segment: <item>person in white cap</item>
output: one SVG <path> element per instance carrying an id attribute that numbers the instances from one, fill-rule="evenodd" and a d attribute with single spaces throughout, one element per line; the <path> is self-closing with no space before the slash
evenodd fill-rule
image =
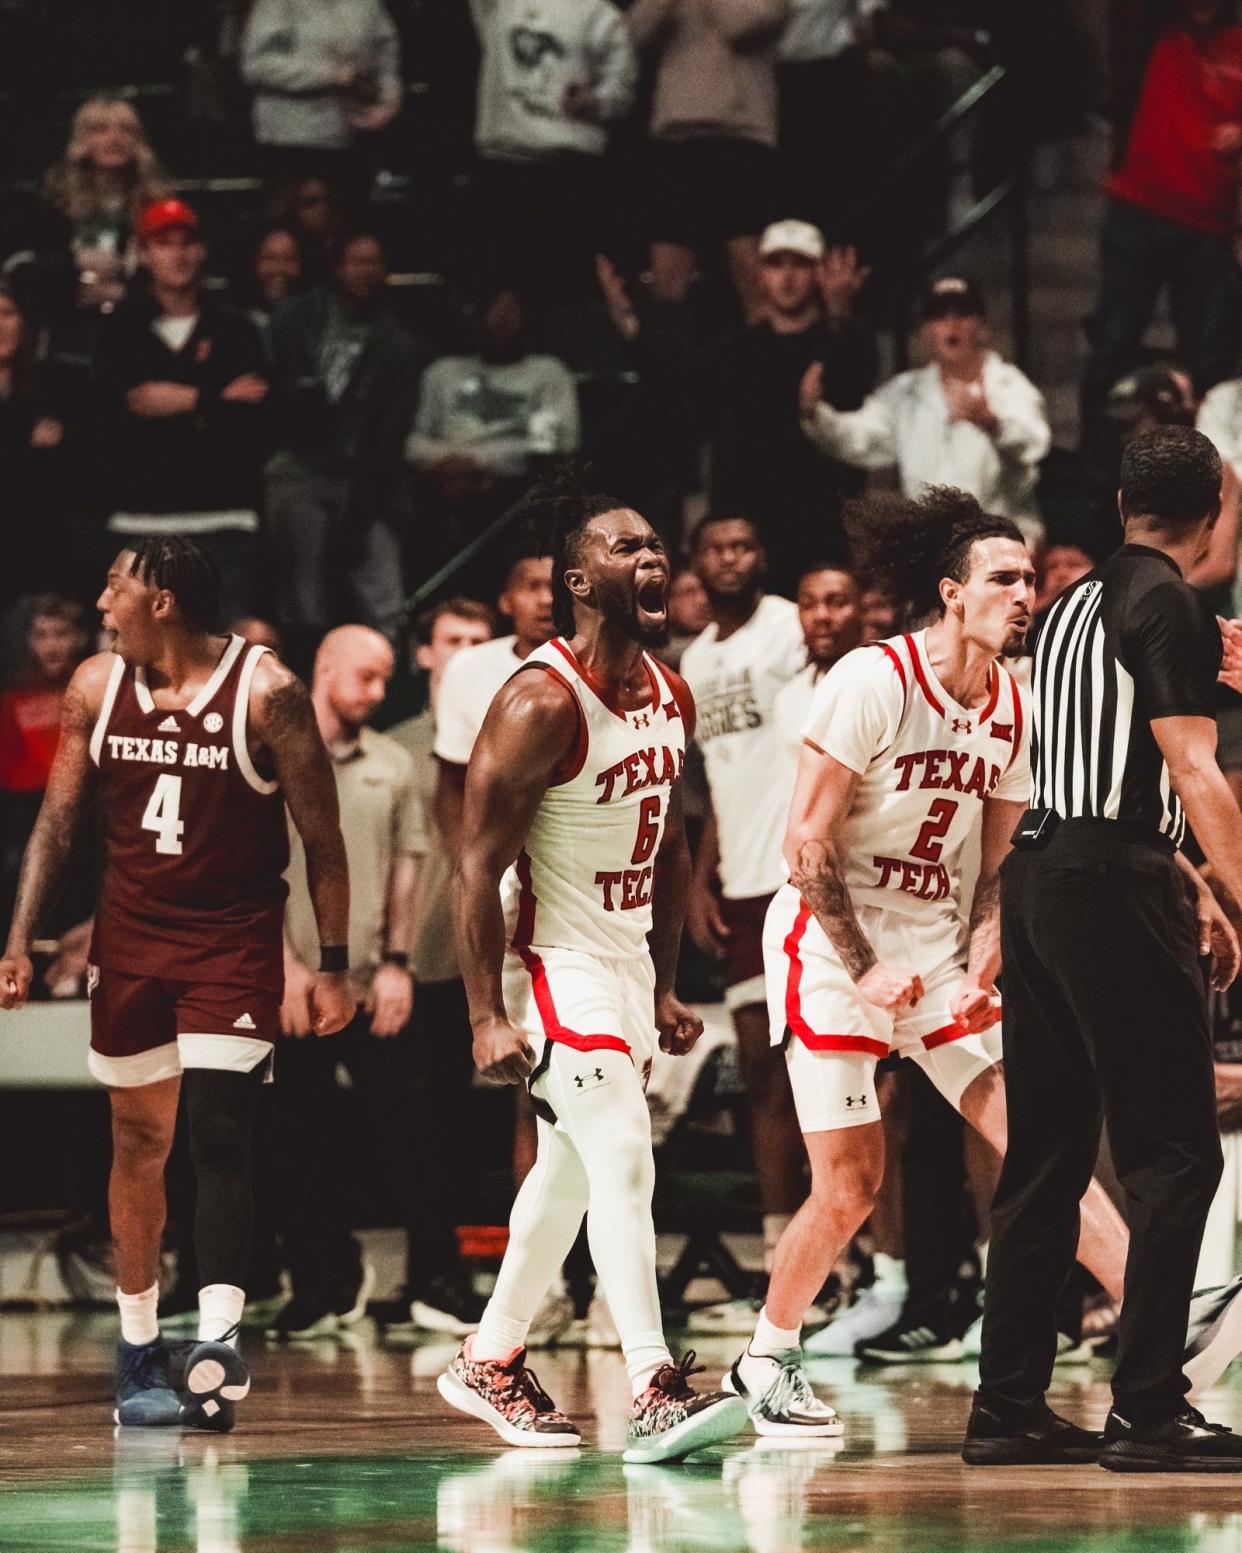
<path id="1" fill-rule="evenodd" d="M 805 434 L 824 454 L 862 469 L 897 468 L 903 493 L 916 498 L 930 486 L 953 486 L 974 496 L 986 512 L 1016 520 L 1031 543 L 1042 535 L 1034 495 L 1038 464 L 1049 451 L 1051 437 L 1041 393 L 1020 370 L 990 348 L 981 293 L 968 279 L 947 275 L 931 282 L 922 298 L 920 340 L 928 364 L 896 375 L 868 397 L 860 410 L 842 413 L 824 395 L 824 377 L 817 363 L 806 371 L 799 396 Z"/>
<path id="2" fill-rule="evenodd" d="M 822 392 L 829 403 L 845 411 L 860 406 L 876 379 L 877 357 L 873 330 L 855 315 L 855 301 L 869 273 L 852 248 L 827 246 L 820 230 L 806 221 L 786 218 L 767 227 L 760 238 L 760 273 L 766 317 L 706 352 L 687 345 L 685 308 L 659 305 L 639 315 L 613 265 L 603 258 L 597 264 L 601 287 L 618 331 L 633 342 L 640 369 L 650 376 L 676 379 L 701 396 L 711 418 L 710 510 L 750 518 L 759 528 L 768 557 L 770 585 L 777 591 L 793 590 L 801 563 L 812 557 L 844 558 L 844 544 L 836 519 L 843 499 L 861 490 L 862 478 L 850 468 L 819 457 L 800 431 L 798 411 L 799 385 L 812 362 L 823 363 Z"/>

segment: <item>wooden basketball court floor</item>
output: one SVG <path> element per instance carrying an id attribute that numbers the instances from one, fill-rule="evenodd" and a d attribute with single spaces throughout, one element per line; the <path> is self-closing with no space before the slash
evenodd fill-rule
<path id="1" fill-rule="evenodd" d="M 967 1469 L 956 1455 L 976 1371 L 968 1364 L 885 1370 L 860 1369 L 851 1361 L 819 1361 L 811 1372 L 845 1417 L 846 1440 L 789 1448 L 748 1435 L 678 1466 L 626 1467 L 619 1460 L 628 1392 L 619 1354 L 569 1351 L 536 1354 L 533 1367 L 561 1405 L 584 1423 L 587 1443 L 580 1451 L 505 1451 L 489 1430 L 445 1408 L 433 1384 L 453 1345 L 382 1346 L 367 1327 L 343 1339 L 282 1348 L 250 1344 L 254 1387 L 231 1436 L 113 1430 L 109 1397 L 113 1319 L 44 1314 L 0 1318 L 0 1551 L 10 1553 L 409 1553 L 436 1548 L 444 1553 L 784 1553 L 823 1547 L 862 1553 L 1020 1550 L 1024 1553 L 1172 1553 L 1177 1550 L 1242 1553 L 1242 1479 L 1112 1475 L 1097 1468 Z M 1059 1369 L 1054 1404 L 1081 1421 L 1100 1423 L 1107 1408 L 1106 1365 Z M 1210 1414 L 1242 1428 L 1242 1377 L 1206 1398 Z M 736 1345 L 715 1338 L 699 1348 L 714 1378 Z"/>

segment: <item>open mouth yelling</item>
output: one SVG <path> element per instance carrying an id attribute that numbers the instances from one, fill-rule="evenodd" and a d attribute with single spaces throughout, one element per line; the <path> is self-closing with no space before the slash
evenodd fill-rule
<path id="1" fill-rule="evenodd" d="M 667 574 L 661 571 L 651 573 L 638 584 L 635 595 L 638 614 L 649 621 L 662 623 L 666 619 L 668 582 Z"/>

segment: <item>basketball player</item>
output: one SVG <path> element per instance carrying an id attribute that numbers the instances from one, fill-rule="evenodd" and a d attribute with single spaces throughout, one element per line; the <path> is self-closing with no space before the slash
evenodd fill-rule
<path id="1" fill-rule="evenodd" d="M 840 1251 L 871 1210 L 885 1161 L 874 1079 L 877 1061 L 893 1050 L 918 1061 L 940 1092 L 1001 1153 L 1005 1143 L 1005 1115 L 995 979 L 999 966 L 998 867 L 1029 796 L 1029 717 L 1023 691 L 997 658 L 1021 650 L 1034 606 L 1034 570 L 1020 532 L 1011 521 L 987 516 L 962 492 L 940 488 L 913 502 L 901 499 L 856 504 L 848 528 L 866 569 L 895 581 L 919 612 L 937 615 L 928 629 L 861 648 L 841 660 L 820 683 L 809 714 L 784 849 L 791 877 L 770 906 L 764 939 L 771 1038 L 784 1049 L 812 1173 L 811 1194 L 781 1240 L 755 1335 L 724 1383 L 748 1399 L 759 1433 L 810 1436 L 841 1432 L 841 1424 L 805 1381 L 799 1346 L 803 1316 Z M 1115 1209 L 1094 1182 L 1085 1199 L 1080 1257 L 1115 1298 L 1120 1295 L 1126 1232 Z M 1050 1414 L 1035 1427 L 1050 1460 L 1094 1459 L 1097 1438 Z M 964 944 L 959 917 L 959 862 L 964 842 L 980 826 L 982 862 Z"/>
<path id="2" fill-rule="evenodd" d="M 759 1184 L 767 1258 L 805 1194 L 795 1111 L 784 1064 L 768 1043 L 761 932 L 769 903 L 786 876 L 780 853 L 790 790 L 772 776 L 783 761 L 775 714 L 776 695 L 806 664 L 806 650 L 797 608 L 790 600 L 763 592 L 766 559 L 754 524 L 743 516 L 705 517 L 693 535 L 691 561 L 706 591 L 713 621 L 685 651 L 680 668 L 699 708 L 698 735 L 710 791 L 711 816 L 698 849 L 688 916 L 689 930 L 700 947 L 723 957 L 726 1003 L 734 1023 L 750 1118 L 752 1151 Z M 753 1322 L 754 1304 L 744 1300 L 694 1313 L 689 1324 L 694 1329 L 745 1334 Z"/>
<path id="3" fill-rule="evenodd" d="M 445 1400 L 487 1422 L 512 1446 L 577 1445 L 581 1436 L 524 1367 L 529 1324 L 586 1216 L 590 1248 L 622 1345 L 633 1394 L 626 1461 L 676 1460 L 743 1427 L 747 1410 L 722 1393 L 696 1393 L 689 1383 L 693 1354 L 674 1365 L 661 1330 L 651 1201 L 655 1170 L 644 1084 L 656 1043 L 675 1055 L 691 1049 L 703 1026 L 672 990 L 689 872 L 678 781 L 696 714 L 683 682 L 644 651 L 666 633 L 668 563 L 657 535 L 638 514 L 609 497 L 586 494 L 568 473 L 555 484 L 554 604 L 561 635 L 529 655 L 492 703 L 470 761 L 465 794 L 457 929 L 479 1070 L 493 1082 L 529 1083 L 539 1116 L 537 1158 L 514 1203 L 509 1245 L 484 1319 L 438 1382 Z"/>
<path id="4" fill-rule="evenodd" d="M 81 664 L 66 691 L 59 748 L 42 808 L 25 854 L 19 893 L 0 974 L 0 1007 L 20 1008 L 32 979 L 28 948 L 62 880 L 89 797 L 98 792 L 107 855 L 90 956 L 91 1072 L 109 1088 L 114 1142 L 109 1194 L 121 1321 L 116 1398 L 118 1423 L 228 1430 L 250 1380 L 236 1346 L 251 1233 L 250 1136 L 259 1085 L 269 1076 L 282 996 L 283 871 L 288 860 L 285 804 L 305 844 L 321 949 L 321 968 L 309 993 L 313 1026 L 319 1036 L 341 1029 L 354 1012 L 347 974 L 348 880 L 333 777 L 305 688 L 266 648 L 208 632 L 218 606 L 219 577 L 207 553 L 186 538 L 150 536 L 116 556 L 98 605 L 115 645 Z M 183 1086 L 198 1190 L 194 1235 L 200 1277 L 198 1341 L 184 1358 L 184 1403 L 170 1380 L 169 1354 L 156 1325 L 159 1252 L 165 1214 L 163 1175 Z"/>

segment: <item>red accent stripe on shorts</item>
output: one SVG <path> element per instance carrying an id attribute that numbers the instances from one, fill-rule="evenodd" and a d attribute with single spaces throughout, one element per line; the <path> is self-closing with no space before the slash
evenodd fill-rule
<path id="1" fill-rule="evenodd" d="M 881 1058 L 888 1055 L 889 1047 L 887 1043 L 863 1035 L 820 1034 L 811 1029 L 802 1015 L 800 993 L 803 966 L 800 954 L 800 946 L 812 914 L 810 906 L 802 902 L 794 924 L 783 944 L 788 963 L 785 1008 L 787 1025 L 792 1035 L 813 1050 L 834 1050 L 863 1051 Z"/>
<path id="2" fill-rule="evenodd" d="M 919 656 L 913 636 L 906 634 L 904 639 L 911 658 L 912 667 L 917 682 L 928 704 L 942 717 L 946 716 L 944 708 L 933 692 Z"/>
<path id="3" fill-rule="evenodd" d="M 533 888 L 530 856 L 523 848 L 519 853 L 515 863 L 515 869 L 520 889 L 517 917 L 511 946 L 520 952 L 531 940 L 533 936 L 537 899 Z"/>
<path id="4" fill-rule="evenodd" d="M 978 1031 L 968 1031 L 955 1022 L 930 1033 L 921 1039 L 925 1050 L 932 1050 L 960 1039 L 969 1034 L 982 1033 Z M 1002 1015 L 1000 1007 L 993 1007 L 983 1028 L 985 1031 L 1001 1021 Z"/>
<path id="5" fill-rule="evenodd" d="M 531 978 L 533 995 L 546 1038 L 584 1052 L 606 1049 L 619 1051 L 632 1056 L 628 1043 L 618 1036 L 607 1034 L 584 1034 L 571 1030 L 562 1024 L 556 1009 L 545 967 L 539 956 L 526 947 L 518 951 Z"/>

